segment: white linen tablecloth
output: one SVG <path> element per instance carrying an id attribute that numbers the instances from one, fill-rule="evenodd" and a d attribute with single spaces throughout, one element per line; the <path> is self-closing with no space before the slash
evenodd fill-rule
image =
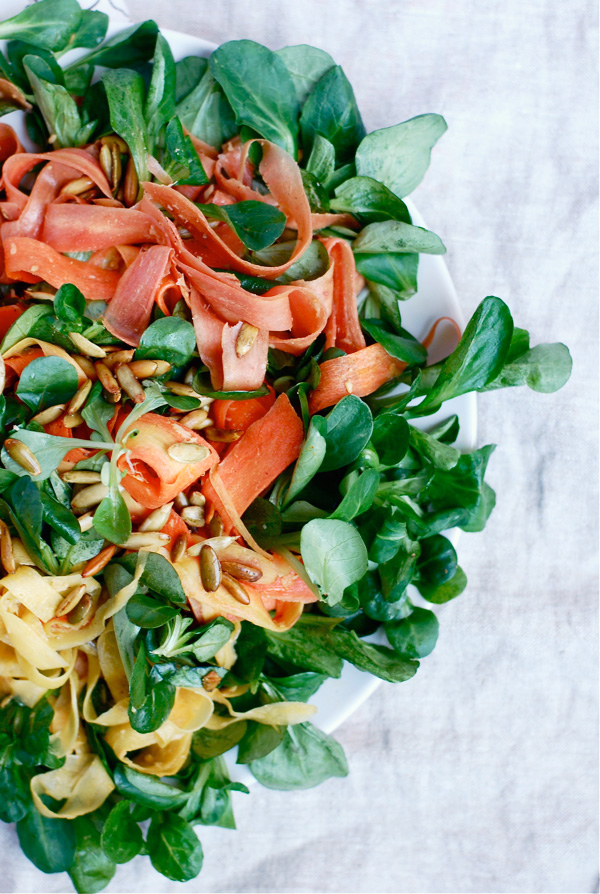
<path id="1" fill-rule="evenodd" d="M 444 114 L 450 129 L 434 151 L 430 172 L 413 197 L 430 228 L 440 234 L 448 248 L 447 262 L 467 316 L 487 293 L 506 299 L 518 325 L 530 329 L 533 343 L 562 340 L 573 350 L 574 370 L 570 383 L 558 395 L 540 395 L 521 389 L 484 395 L 479 400 L 479 443 L 499 443 L 487 473 L 499 500 L 485 532 L 461 537 L 458 556 L 469 577 L 469 590 L 442 612 L 440 643 L 412 681 L 398 686 L 385 684 L 336 732 L 350 760 L 351 776 L 302 793 L 276 793 L 255 786 L 250 796 L 234 795 L 238 832 L 198 827 L 205 851 L 205 867 L 197 880 L 181 886 L 155 874 L 146 859 L 119 868 L 108 892 L 572 892 L 597 892 L 597 473 L 595 460 L 597 435 L 597 179 L 596 4 L 589 0 L 462 0 L 259 0 L 127 0 L 133 19 L 154 17 L 160 25 L 219 42 L 246 37 L 273 47 L 310 43 L 330 51 L 353 83 L 368 131 L 426 112 Z M 1 892 L 50 892 L 71 890 L 67 876 L 42 876 L 21 854 L 12 831 L 2 827 Z"/>

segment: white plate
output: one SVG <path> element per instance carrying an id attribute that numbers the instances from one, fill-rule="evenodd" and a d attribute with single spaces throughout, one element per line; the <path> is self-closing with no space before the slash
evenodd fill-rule
<path id="1" fill-rule="evenodd" d="M 403 326 L 420 339 L 424 338 L 438 318 L 446 316 L 455 320 L 462 329 L 464 321 L 455 290 L 447 268 L 441 256 L 421 255 L 418 278 L 419 286 L 418 294 L 404 303 L 401 309 Z M 316 724 L 328 733 L 332 732 L 364 702 L 380 683 L 379 679 L 360 671 L 346 663 L 341 678 L 337 680 L 328 680 L 310 701 L 318 707 Z M 474 394 L 469 394 L 447 402 L 442 412 L 429 417 L 421 423 L 425 428 L 456 412 L 460 422 L 460 435 L 455 445 L 464 450 L 474 450 L 476 439 L 476 404 Z M 216 45 L 199 38 L 173 31 L 161 29 L 168 40 L 176 60 L 188 55 L 210 56 Z M 442 326 L 434 344 L 440 357 L 455 347 L 455 337 L 450 326 Z M 232 777 L 250 784 L 254 780 L 247 768 L 234 764 L 235 752 L 231 752 L 228 761 Z M 23 117 L 19 112 L 3 118 L 23 134 Z M 120 17 L 112 16 L 109 36 L 121 30 L 126 22 Z M 408 202 L 414 222 L 425 227 L 423 219 L 413 205 Z M 449 535 L 455 544 L 459 532 L 454 530 Z M 101 9 L 111 12 L 104 1 Z M 415 603 L 420 600 L 414 589 Z M 382 635 L 374 640 L 386 641 Z"/>

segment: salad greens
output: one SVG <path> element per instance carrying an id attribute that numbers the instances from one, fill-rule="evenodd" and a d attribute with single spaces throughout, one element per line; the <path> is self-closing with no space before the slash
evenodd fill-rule
<path id="1" fill-rule="evenodd" d="M 528 331 L 515 327 L 509 307 L 497 296 L 484 297 L 449 357 L 427 366 L 428 350 L 402 324 L 402 303 L 416 294 L 420 254 L 445 254 L 441 237 L 415 224 L 403 199 L 421 182 L 446 122 L 430 113 L 366 135 L 351 84 L 327 52 L 304 45 L 273 51 L 249 39 L 224 43 L 207 59 L 191 56 L 177 61 L 154 21 L 139 23 L 106 40 L 108 17 L 70 0 L 41 0 L 0 25 L 0 76 L 11 87 L 0 113 L 26 108 L 27 133 L 40 150 L 89 147 L 113 191 L 104 204 L 126 210 L 143 198 L 145 181 L 178 186 L 213 232 L 226 233 L 237 261 L 223 251 L 206 263 L 230 290 L 235 282 L 255 302 L 321 285 L 331 268 L 330 242 L 344 245 L 363 281 L 354 352 L 330 342 L 324 322 L 308 346 L 285 351 L 276 331 L 263 379 L 247 387 L 218 382 L 181 269 L 165 287 L 182 290 L 177 304 L 154 303 L 138 340 L 122 338 L 109 318 L 115 306 L 68 281 L 57 288 L 31 274 L 0 287 L 1 350 L 9 377 L 0 404 L 4 441 L 0 457 L 0 558 L 4 567 L 0 654 L 0 819 L 15 824 L 24 854 L 44 873 L 68 872 L 77 892 L 101 891 L 121 864 L 147 854 L 155 870 L 174 881 L 189 881 L 201 871 L 204 852 L 194 829 L 200 824 L 235 829 L 232 792 L 248 794 L 247 786 L 231 780 L 224 755 L 232 752 L 262 786 L 279 790 L 305 789 L 349 772 L 340 743 L 310 722 L 309 700 L 329 678 L 339 679 L 345 663 L 388 682 L 408 681 L 435 646 L 440 625 L 432 608 L 456 598 L 468 584 L 447 530 L 482 531 L 496 501 L 485 475 L 494 444 L 465 453 L 456 446 L 461 424 L 450 402 L 461 395 L 524 385 L 543 394 L 558 390 L 569 378 L 572 360 L 564 344 L 531 345 Z M 289 405 L 302 442 L 287 465 L 256 489 L 244 510 L 236 539 L 207 499 L 208 465 L 166 497 L 159 468 L 131 448 L 135 440 L 163 437 L 161 451 L 187 468 L 219 449 L 222 470 L 250 425 L 268 416 L 276 397 Z M 286 151 L 297 164 L 316 237 L 295 257 L 301 225 L 271 197 L 264 140 Z M 359 395 L 350 378 L 340 396 L 317 405 L 333 364 L 352 360 L 363 350 L 384 358 L 387 374 Z M 87 809 L 73 809 L 70 790 L 43 783 L 93 770 L 108 788 L 104 797 Z M 198 232 L 164 208 L 172 244 L 200 253 Z M 251 142 L 245 178 L 234 198 L 224 192 L 236 146 Z M 16 648 L 26 621 L 9 607 L 20 600 L 34 622 L 43 664 L 33 667 L 35 646 Z M 252 350 L 258 331 L 229 310 L 222 339 L 242 321 L 248 342 L 234 346 L 238 361 Z M 204 602 L 192 599 L 179 563 L 200 568 Z M 264 557 L 279 569 L 272 577 L 273 595 L 260 586 Z M 164 431 L 189 425 L 190 438 L 165 447 Z M 89 269 L 92 250 L 56 253 Z M 216 591 L 237 600 L 239 613 L 213 606 Z M 300 613 L 285 627 L 275 622 L 300 600 Z M 95 270 L 123 267 L 123 260 L 108 254 Z M 103 201 L 90 179 L 80 201 Z M 136 496 L 122 482 L 136 477 L 145 484 Z M 129 277 L 139 248 L 126 245 Z M 29 581 L 20 597 L 11 588 L 19 575 Z M 55 642 L 67 635 L 69 663 Z M 242 612 L 260 606 L 260 624 Z M 161 735 L 178 759 L 167 758 Z M 121 734 L 133 745 L 119 751 Z"/>

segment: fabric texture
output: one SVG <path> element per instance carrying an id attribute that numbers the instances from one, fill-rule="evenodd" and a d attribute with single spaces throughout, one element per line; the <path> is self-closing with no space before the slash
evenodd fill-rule
<path id="1" fill-rule="evenodd" d="M 119 868 L 108 892 L 545 892 L 597 892 L 597 476 L 595 459 L 597 436 L 597 169 L 596 4 L 588 0 L 503 0 L 424 0 L 264 0 L 251 4 L 243 0 L 127 0 L 132 19 L 155 18 L 159 24 L 217 42 L 248 37 L 273 48 L 306 42 L 329 50 L 353 83 L 367 130 L 395 124 L 423 112 L 440 112 L 450 127 L 434 151 L 429 173 L 412 197 L 429 225 L 449 248 L 446 260 L 467 317 L 488 293 L 507 300 L 517 324 L 532 331 L 532 342 L 563 341 L 571 347 L 575 365 L 570 383 L 556 395 L 540 395 L 521 388 L 479 398 L 479 444 L 498 443 L 487 473 L 499 501 L 484 533 L 461 536 L 458 556 L 469 577 L 468 591 L 442 611 L 440 643 L 412 681 L 396 686 L 385 684 L 336 731 L 349 759 L 350 775 L 306 792 L 278 793 L 255 786 L 250 796 L 234 795 L 238 832 L 198 827 L 206 860 L 199 879 L 180 886 L 155 873 L 146 859 Z M 66 875 L 44 877 L 22 856 L 13 830 L 3 826 L 1 892 L 51 892 L 71 890 Z"/>

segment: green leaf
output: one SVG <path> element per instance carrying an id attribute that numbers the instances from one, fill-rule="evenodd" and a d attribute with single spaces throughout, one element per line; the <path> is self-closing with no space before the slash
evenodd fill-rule
<path id="1" fill-rule="evenodd" d="M 316 134 L 313 144 L 306 166 L 306 171 L 314 176 L 316 180 L 325 186 L 327 186 L 328 181 L 334 173 L 335 165 L 335 148 L 331 142 L 319 134 Z"/>
<path id="2" fill-rule="evenodd" d="M 262 671 L 265 660 L 266 637 L 263 629 L 247 621 L 243 621 L 241 631 L 236 641 L 235 646 L 237 658 L 232 668 L 232 672 L 238 681 L 244 683 L 251 683 L 259 677 Z"/>
<path id="3" fill-rule="evenodd" d="M 41 497 L 43 508 L 43 519 L 48 524 L 71 545 L 75 545 L 81 537 L 82 532 L 79 524 L 76 518 L 71 511 L 47 494 L 42 492 Z"/>
<path id="4" fill-rule="evenodd" d="M 139 627 L 147 629 L 151 629 L 162 626 L 179 613 L 178 609 L 160 602 L 152 596 L 143 594 L 139 594 L 131 598 L 126 605 L 126 610 L 127 616 L 131 622 Z"/>
<path id="5" fill-rule="evenodd" d="M 70 64 L 69 69 L 91 64 L 108 68 L 120 68 L 126 66 L 136 66 L 152 58 L 154 51 L 158 29 L 157 24 L 151 19 L 120 31 L 99 47 Z"/>
<path id="6" fill-rule="evenodd" d="M 50 134 L 54 138 L 53 144 L 56 148 L 75 147 L 84 145 L 90 137 L 95 125 L 83 125 L 81 120 L 76 102 L 70 95 L 65 87 L 60 84 L 55 84 L 44 76 L 50 72 L 47 65 L 39 56 L 29 55 L 24 58 L 23 63 L 37 104 Z"/>
<path id="7" fill-rule="evenodd" d="M 246 721 L 240 721 L 229 725 L 220 730 L 210 730 L 203 728 L 194 733 L 192 743 L 192 753 L 201 760 L 207 760 L 225 753 L 237 745 L 245 733 L 247 726 Z"/>
<path id="8" fill-rule="evenodd" d="M 434 613 L 424 608 L 414 607 L 411 613 L 407 618 L 397 621 L 390 621 L 385 624 L 385 630 L 388 640 L 395 651 L 410 658 L 419 659 L 424 658 L 432 652 L 436 644 L 438 636 L 439 623 Z"/>
<path id="9" fill-rule="evenodd" d="M 136 359 L 156 359 L 165 360 L 175 366 L 185 366 L 189 363 L 196 348 L 196 340 L 193 325 L 187 321 L 175 316 L 161 318 L 148 326 L 141 336 L 140 343 L 135 355 Z"/>
<path id="10" fill-rule="evenodd" d="M 148 553 L 140 580 L 148 589 L 165 599 L 177 604 L 184 605 L 188 603 L 179 576 L 169 561 L 158 553 Z M 121 557 L 119 563 L 133 576 L 137 562 L 137 555 L 132 555 Z"/>
<path id="11" fill-rule="evenodd" d="M 103 72 L 102 79 L 109 105 L 111 126 L 115 132 L 125 140 L 131 152 L 140 183 L 148 179 L 147 158 L 149 151 L 148 138 L 144 115 L 145 91 L 144 81 L 140 73 L 125 69 L 120 69 Z"/>
<path id="12" fill-rule="evenodd" d="M 324 74 L 336 64 L 333 59 L 325 50 L 302 44 L 281 48 L 276 53 L 283 61 L 292 77 L 299 105 L 303 104 L 314 87 Z"/>
<path id="13" fill-rule="evenodd" d="M 191 825 L 181 817 L 171 813 L 153 817 L 147 836 L 147 848 L 154 869 L 173 881 L 188 881 L 196 877 L 202 868 L 203 858 L 202 847 Z"/>
<path id="14" fill-rule="evenodd" d="M 202 663 L 212 659 L 221 648 L 226 645 L 230 638 L 233 630 L 233 624 L 227 619 L 222 617 L 218 617 L 201 629 L 201 635 L 191 643 L 186 651 L 194 655 L 197 662 Z"/>
<path id="15" fill-rule="evenodd" d="M 366 469 L 352 484 L 335 511 L 329 517 L 333 519 L 338 519 L 348 522 L 368 510 L 371 506 L 376 495 L 379 484 L 379 473 L 374 469 Z"/>
<path id="16" fill-rule="evenodd" d="M 325 457 L 320 467 L 320 472 L 331 471 L 349 464 L 355 460 L 370 439 L 373 429 L 373 421 L 371 412 L 367 404 L 356 395 L 349 395 L 339 401 L 327 417 L 327 432 L 326 436 L 327 446 Z"/>
<path id="17" fill-rule="evenodd" d="M 152 69 L 152 74 L 144 107 L 144 118 L 146 123 L 150 146 L 154 146 L 162 129 L 170 122 L 175 113 L 176 70 L 172 52 L 167 41 L 159 31 L 156 39 Z"/>
<path id="18" fill-rule="evenodd" d="M 118 791 L 125 797 L 143 806 L 156 810 L 169 810 L 181 808 L 187 799 L 186 793 L 174 786 L 161 781 L 156 777 L 141 773 L 127 766 L 119 764 L 114 771 L 114 781 Z"/>
<path id="19" fill-rule="evenodd" d="M 23 339 L 29 336 L 38 320 L 44 317 L 52 314 L 52 307 L 48 305 L 43 304 L 30 306 L 24 313 L 19 316 L 9 329 L 4 338 L 0 346 L 0 353 L 3 355 L 16 344 Z"/>
<path id="20" fill-rule="evenodd" d="M 405 418 L 390 412 L 380 412 L 375 419 L 371 440 L 382 465 L 391 467 L 399 464 L 408 450 L 410 429 Z"/>
<path id="21" fill-rule="evenodd" d="M 90 9 L 82 9 L 78 26 L 69 37 L 68 43 L 62 52 L 75 48 L 94 48 L 104 40 L 107 31 L 109 22 L 109 16 L 102 12 Z"/>
<path id="22" fill-rule="evenodd" d="M 281 534 L 282 524 L 280 513 L 276 507 L 266 499 L 256 498 L 244 513 L 242 517 L 242 521 L 256 542 L 265 549 L 269 549 L 274 544 Z"/>
<path id="23" fill-rule="evenodd" d="M 433 386 L 426 395 L 424 400 L 411 412 L 420 415 L 433 412 L 445 401 L 465 393 L 482 388 L 497 377 L 501 371 L 510 346 L 513 329 L 513 321 L 508 307 L 501 299 L 494 297 L 487 297 L 480 304 L 471 318 L 456 349 L 439 367 L 439 373 Z"/>
<path id="24" fill-rule="evenodd" d="M 142 851 L 144 844 L 143 836 L 138 824 L 131 814 L 131 802 L 124 800 L 117 803 L 112 809 L 107 818 L 102 831 L 101 844 L 105 852 L 110 859 L 119 864 L 128 862 Z"/>
<path id="25" fill-rule="evenodd" d="M 432 586 L 424 581 L 420 581 L 416 582 L 421 596 L 430 602 L 436 604 L 442 604 L 447 602 L 461 594 L 467 586 L 467 578 L 465 573 L 462 568 L 458 566 L 455 573 L 449 581 L 440 585 Z"/>
<path id="26" fill-rule="evenodd" d="M 384 185 L 371 177 L 358 176 L 347 180 L 336 188 L 335 197 L 330 204 L 333 211 L 350 213 L 356 215 L 364 223 L 369 223 L 387 220 L 395 220 L 411 224 L 411 216 L 404 202 Z"/>
<path id="27" fill-rule="evenodd" d="M 146 658 L 145 649 L 141 648 L 130 680 L 130 701 L 128 710 L 129 722 L 135 731 L 142 734 L 154 732 L 167 720 L 174 704 L 176 693 L 176 687 L 168 681 L 163 680 L 158 670 L 153 667 L 150 671 Z"/>
<path id="28" fill-rule="evenodd" d="M 315 415 L 311 419 L 308 431 L 301 451 L 295 466 L 286 496 L 286 504 L 291 503 L 310 481 L 318 471 L 325 456 L 327 445 L 325 436 L 327 432 L 327 421 L 322 417 Z"/>
<path id="29" fill-rule="evenodd" d="M 208 68 L 208 60 L 198 56 L 187 56 L 175 63 L 176 77 L 176 102 L 179 103 L 198 85 Z"/>
<path id="30" fill-rule="evenodd" d="M 497 377 L 478 389 L 481 392 L 493 391 L 500 388 L 527 385 L 530 389 L 542 393 L 552 393 L 563 387 L 569 379 L 572 371 L 572 360 L 569 350 L 563 343 L 541 344 L 525 351 L 505 364 Z"/>
<path id="31" fill-rule="evenodd" d="M 208 178 L 190 137 L 184 134 L 181 122 L 178 117 L 174 117 L 169 121 L 166 131 L 166 141 L 165 154 L 162 160 L 163 166 L 174 182 L 180 185 L 202 185 L 208 183 Z"/>
<path id="32" fill-rule="evenodd" d="M 252 721 L 248 721 L 246 733 L 239 743 L 237 760 L 237 764 L 247 764 L 265 756 L 279 746 L 285 736 L 285 727 L 274 727 Z"/>
<path id="33" fill-rule="evenodd" d="M 78 389 L 78 380 L 77 373 L 72 364 L 60 357 L 49 356 L 35 359 L 24 368 L 19 380 L 16 392 L 19 398 L 34 412 L 38 412 L 52 406 L 68 403 Z"/>
<path id="34" fill-rule="evenodd" d="M 76 834 L 76 851 L 75 858 L 69 869 L 69 875 L 77 891 L 83 894 L 94 894 L 104 889 L 115 873 L 116 869 L 115 863 L 104 851 L 101 844 L 101 837 L 102 819 L 94 814 L 80 816 L 72 821 Z"/>
<path id="35" fill-rule="evenodd" d="M 334 678 L 340 678 L 343 664 L 341 657 L 331 650 L 327 641 L 323 642 L 316 636 L 314 627 L 309 627 L 297 624 L 291 630 L 284 633 L 273 633 L 266 630 L 267 646 L 267 653 L 275 659 L 302 669 Z"/>
<path id="36" fill-rule="evenodd" d="M 64 284 L 59 289 L 54 297 L 54 313 L 58 319 L 72 327 L 71 331 L 75 330 L 79 331 L 83 324 L 82 321 L 86 308 L 86 302 L 84 296 L 77 287 L 71 284 Z"/>
<path id="37" fill-rule="evenodd" d="M 407 587 L 413 577 L 421 549 L 419 542 L 413 540 L 406 534 L 398 541 L 398 548 L 391 558 L 379 566 L 379 574 L 381 579 L 383 596 L 390 602 L 396 602 L 404 596 Z"/>
<path id="38" fill-rule="evenodd" d="M 330 605 L 334 605 L 341 600 L 345 588 L 362 578 L 368 567 L 366 548 L 357 530 L 347 522 L 329 519 L 315 519 L 302 528 L 300 544 L 304 565 L 312 581 L 318 585 L 325 601 Z"/>
<path id="39" fill-rule="evenodd" d="M 411 426 L 410 429 L 410 438 L 411 446 L 415 449 L 426 459 L 438 468 L 444 470 L 450 470 L 456 466 L 460 458 L 461 454 L 458 449 L 444 443 L 426 432 L 422 431 Z"/>
<path id="40" fill-rule="evenodd" d="M 417 563 L 417 570 L 420 581 L 431 587 L 437 586 L 450 580 L 456 572 L 457 566 L 457 555 L 452 543 L 445 537 L 441 535 L 436 535 L 421 541 L 421 551 Z"/>
<path id="41" fill-rule="evenodd" d="M 16 15 L 0 23 L 0 39 L 6 40 L 19 39 L 33 43 L 51 50 L 61 50 L 67 45 L 71 34 L 77 30 L 83 12 L 76 0 L 41 0 L 33 6 L 29 6 Z"/>
<path id="42" fill-rule="evenodd" d="M 221 147 L 224 142 L 232 137 L 236 131 L 235 116 L 221 88 L 207 68 L 197 84 L 176 107 L 176 112 L 182 124 L 190 133 L 217 149 Z"/>
<path id="43" fill-rule="evenodd" d="M 12 71 L 7 72 L 8 79 L 19 86 L 26 93 L 30 93 L 30 83 L 22 61 L 27 56 L 39 56 L 47 66 L 44 70 L 49 81 L 66 86 L 64 74 L 54 54 L 38 45 L 23 40 L 12 40 L 7 45 L 6 50 Z"/>
<path id="44" fill-rule="evenodd" d="M 75 831 L 70 821 L 50 818 L 41 815 L 34 806 L 25 817 L 17 822 L 16 829 L 21 847 L 25 855 L 37 868 L 46 873 L 55 873 L 68 870 L 73 862 L 76 850 L 76 840 Z"/>
<path id="45" fill-rule="evenodd" d="M 300 701 L 305 702 L 315 694 L 328 677 L 324 674 L 321 674 L 309 671 L 284 677 L 273 678 L 269 681 L 287 701 Z"/>
<path id="46" fill-rule="evenodd" d="M 419 261 L 419 255 L 415 253 L 374 253 L 363 254 L 359 253 L 355 257 L 356 266 L 359 273 L 370 281 L 370 293 L 375 295 L 378 300 L 385 300 L 389 306 L 393 301 L 397 310 L 397 300 L 406 300 L 417 292 L 417 277 Z M 381 289 L 386 289 L 394 292 L 391 296 Z M 396 313 L 394 319 L 389 322 L 396 323 Z M 375 288 L 371 283 L 377 284 Z"/>
<path id="47" fill-rule="evenodd" d="M 387 220 L 366 225 L 354 241 L 352 247 L 355 254 L 369 254 L 385 252 L 394 253 L 413 253 L 444 254 L 446 250 L 439 236 L 421 227 L 416 226 L 397 220 Z"/>
<path id="48" fill-rule="evenodd" d="M 427 351 L 421 343 L 411 338 L 402 337 L 391 332 L 389 327 L 382 321 L 377 319 L 361 320 L 361 326 L 377 342 L 382 345 L 389 355 L 410 365 L 424 363 L 427 358 Z"/>
<path id="49" fill-rule="evenodd" d="M 261 251 L 274 243 L 282 233 L 286 225 L 286 216 L 277 208 L 264 202 L 252 200 L 248 200 L 229 205 L 218 206 L 214 205 L 198 205 L 208 216 L 228 223 L 247 248 L 256 251 Z"/>
<path id="50" fill-rule="evenodd" d="M 99 534 L 112 543 L 124 543 L 131 533 L 132 525 L 130 514 L 124 499 L 117 487 L 111 487 L 108 494 L 101 502 L 93 515 L 93 523 L 96 530 Z"/>
<path id="51" fill-rule="evenodd" d="M 223 89 L 235 114 L 238 126 L 246 126 L 285 149 L 295 158 L 297 153 L 298 115 L 298 104 L 294 83 L 282 59 L 264 46 L 249 40 L 229 41 L 214 51 L 209 62 L 211 73 Z"/>
<path id="52" fill-rule="evenodd" d="M 381 182 L 399 197 L 404 197 L 413 191 L 420 183 L 429 165 L 431 149 L 446 130 L 447 126 L 443 118 L 435 114 L 424 114 L 394 126 L 375 131 L 364 138 L 356 151 L 356 168 L 359 175 L 371 177 Z"/>
<path id="53" fill-rule="evenodd" d="M 249 767 L 255 778 L 265 787 L 278 790 L 308 789 L 316 786 L 329 778 L 346 776 L 349 771 L 343 748 L 337 741 L 309 723 L 301 723 L 287 731 L 281 744 L 268 755 L 252 762 Z"/>
<path id="54" fill-rule="evenodd" d="M 194 389 L 199 395 L 210 397 L 217 400 L 250 400 L 259 397 L 267 396 L 270 392 L 265 383 L 258 389 L 250 391 L 215 391 L 212 387 L 205 379 L 203 373 L 199 373 L 194 377 L 193 384 Z"/>
<path id="55" fill-rule="evenodd" d="M 321 77 L 312 90 L 303 107 L 300 122 L 304 152 L 309 154 L 317 133 L 325 138 L 334 146 L 338 163 L 343 164 L 352 160 L 357 147 L 365 133 L 364 127 L 352 88 L 341 67 L 333 66 Z"/>

